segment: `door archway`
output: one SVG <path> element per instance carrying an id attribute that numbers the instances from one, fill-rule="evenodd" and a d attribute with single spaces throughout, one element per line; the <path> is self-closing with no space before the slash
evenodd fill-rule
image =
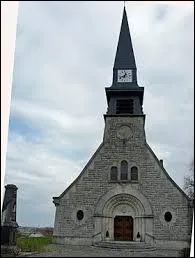
<path id="1" fill-rule="evenodd" d="M 127 186 L 123 185 L 123 186 L 118 185 L 112 189 L 100 198 L 97 203 L 96 207 L 94 211 L 95 224 L 94 235 L 95 235 L 94 239 L 94 243 L 103 240 L 107 240 L 114 241 L 114 218 L 117 216 L 131 216 L 133 219 L 133 241 L 135 240 L 138 232 L 140 233 L 142 241 L 145 242 L 150 241 L 146 238 L 145 233 L 153 234 L 153 211 L 150 203 L 145 196 L 135 189 L 130 189 L 128 185 Z M 107 230 L 109 234 L 109 237 L 106 237 Z"/>

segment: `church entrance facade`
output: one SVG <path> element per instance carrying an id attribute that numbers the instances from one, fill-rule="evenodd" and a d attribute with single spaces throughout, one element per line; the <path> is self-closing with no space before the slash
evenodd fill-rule
<path id="1" fill-rule="evenodd" d="M 135 190 L 130 190 L 127 186 L 127 189 L 119 187 L 118 185 L 118 189 L 116 188 L 112 190 L 102 197 L 99 201 L 94 215 L 95 227 L 94 238 L 94 242 L 103 241 L 105 240 L 110 241 L 136 241 L 136 237 L 139 232 L 141 242 L 147 242 L 152 239 L 148 239 L 149 235 L 153 234 L 153 213 L 150 204 L 146 198 Z"/>
<path id="2" fill-rule="evenodd" d="M 133 218 L 130 216 L 116 216 L 114 219 L 114 240 L 119 241 L 132 241 L 133 239 Z"/>

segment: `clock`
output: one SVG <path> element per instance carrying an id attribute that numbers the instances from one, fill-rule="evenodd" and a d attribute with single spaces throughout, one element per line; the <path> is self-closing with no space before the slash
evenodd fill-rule
<path id="1" fill-rule="evenodd" d="M 118 70 L 118 82 L 132 82 L 132 70 L 128 70 L 130 69 L 126 70 Z"/>
<path id="2" fill-rule="evenodd" d="M 130 137 L 131 135 L 132 137 L 132 131 L 130 127 L 125 125 L 121 126 L 117 131 L 117 136 L 118 138 L 123 140 L 125 139 L 129 139 Z"/>

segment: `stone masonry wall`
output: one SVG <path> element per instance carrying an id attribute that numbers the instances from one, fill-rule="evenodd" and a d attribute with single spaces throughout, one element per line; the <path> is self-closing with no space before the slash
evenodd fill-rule
<path id="1" fill-rule="evenodd" d="M 134 166 L 138 167 L 139 174 L 138 189 L 149 201 L 152 207 L 154 216 L 154 235 L 156 239 L 169 240 L 187 240 L 189 231 L 188 212 L 188 200 L 186 197 L 171 180 L 164 169 L 147 144 L 145 139 L 144 122 L 144 116 L 133 117 L 107 117 L 104 134 L 103 144 L 93 158 L 82 172 L 80 176 L 65 193 L 61 198 L 59 206 L 57 206 L 56 212 L 54 236 L 68 237 L 91 238 L 94 233 L 94 220 L 93 216 L 96 205 L 100 197 L 105 194 L 119 183 L 110 183 L 109 178 L 110 168 L 114 165 L 120 168 L 120 161 L 127 160 L 129 167 Z M 132 135 L 128 141 L 123 141 L 117 138 L 116 132 L 120 126 L 126 124 L 132 129 Z M 172 221 L 168 224 L 164 219 L 164 213 L 169 210 L 173 216 Z M 84 220 L 77 221 L 76 214 L 78 210 L 84 210 Z"/>

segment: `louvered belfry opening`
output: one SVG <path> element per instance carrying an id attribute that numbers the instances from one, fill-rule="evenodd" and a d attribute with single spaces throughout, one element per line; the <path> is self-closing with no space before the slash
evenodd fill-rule
<path id="1" fill-rule="evenodd" d="M 118 99 L 116 103 L 116 114 L 133 114 L 134 112 L 134 103 L 133 99 Z"/>

